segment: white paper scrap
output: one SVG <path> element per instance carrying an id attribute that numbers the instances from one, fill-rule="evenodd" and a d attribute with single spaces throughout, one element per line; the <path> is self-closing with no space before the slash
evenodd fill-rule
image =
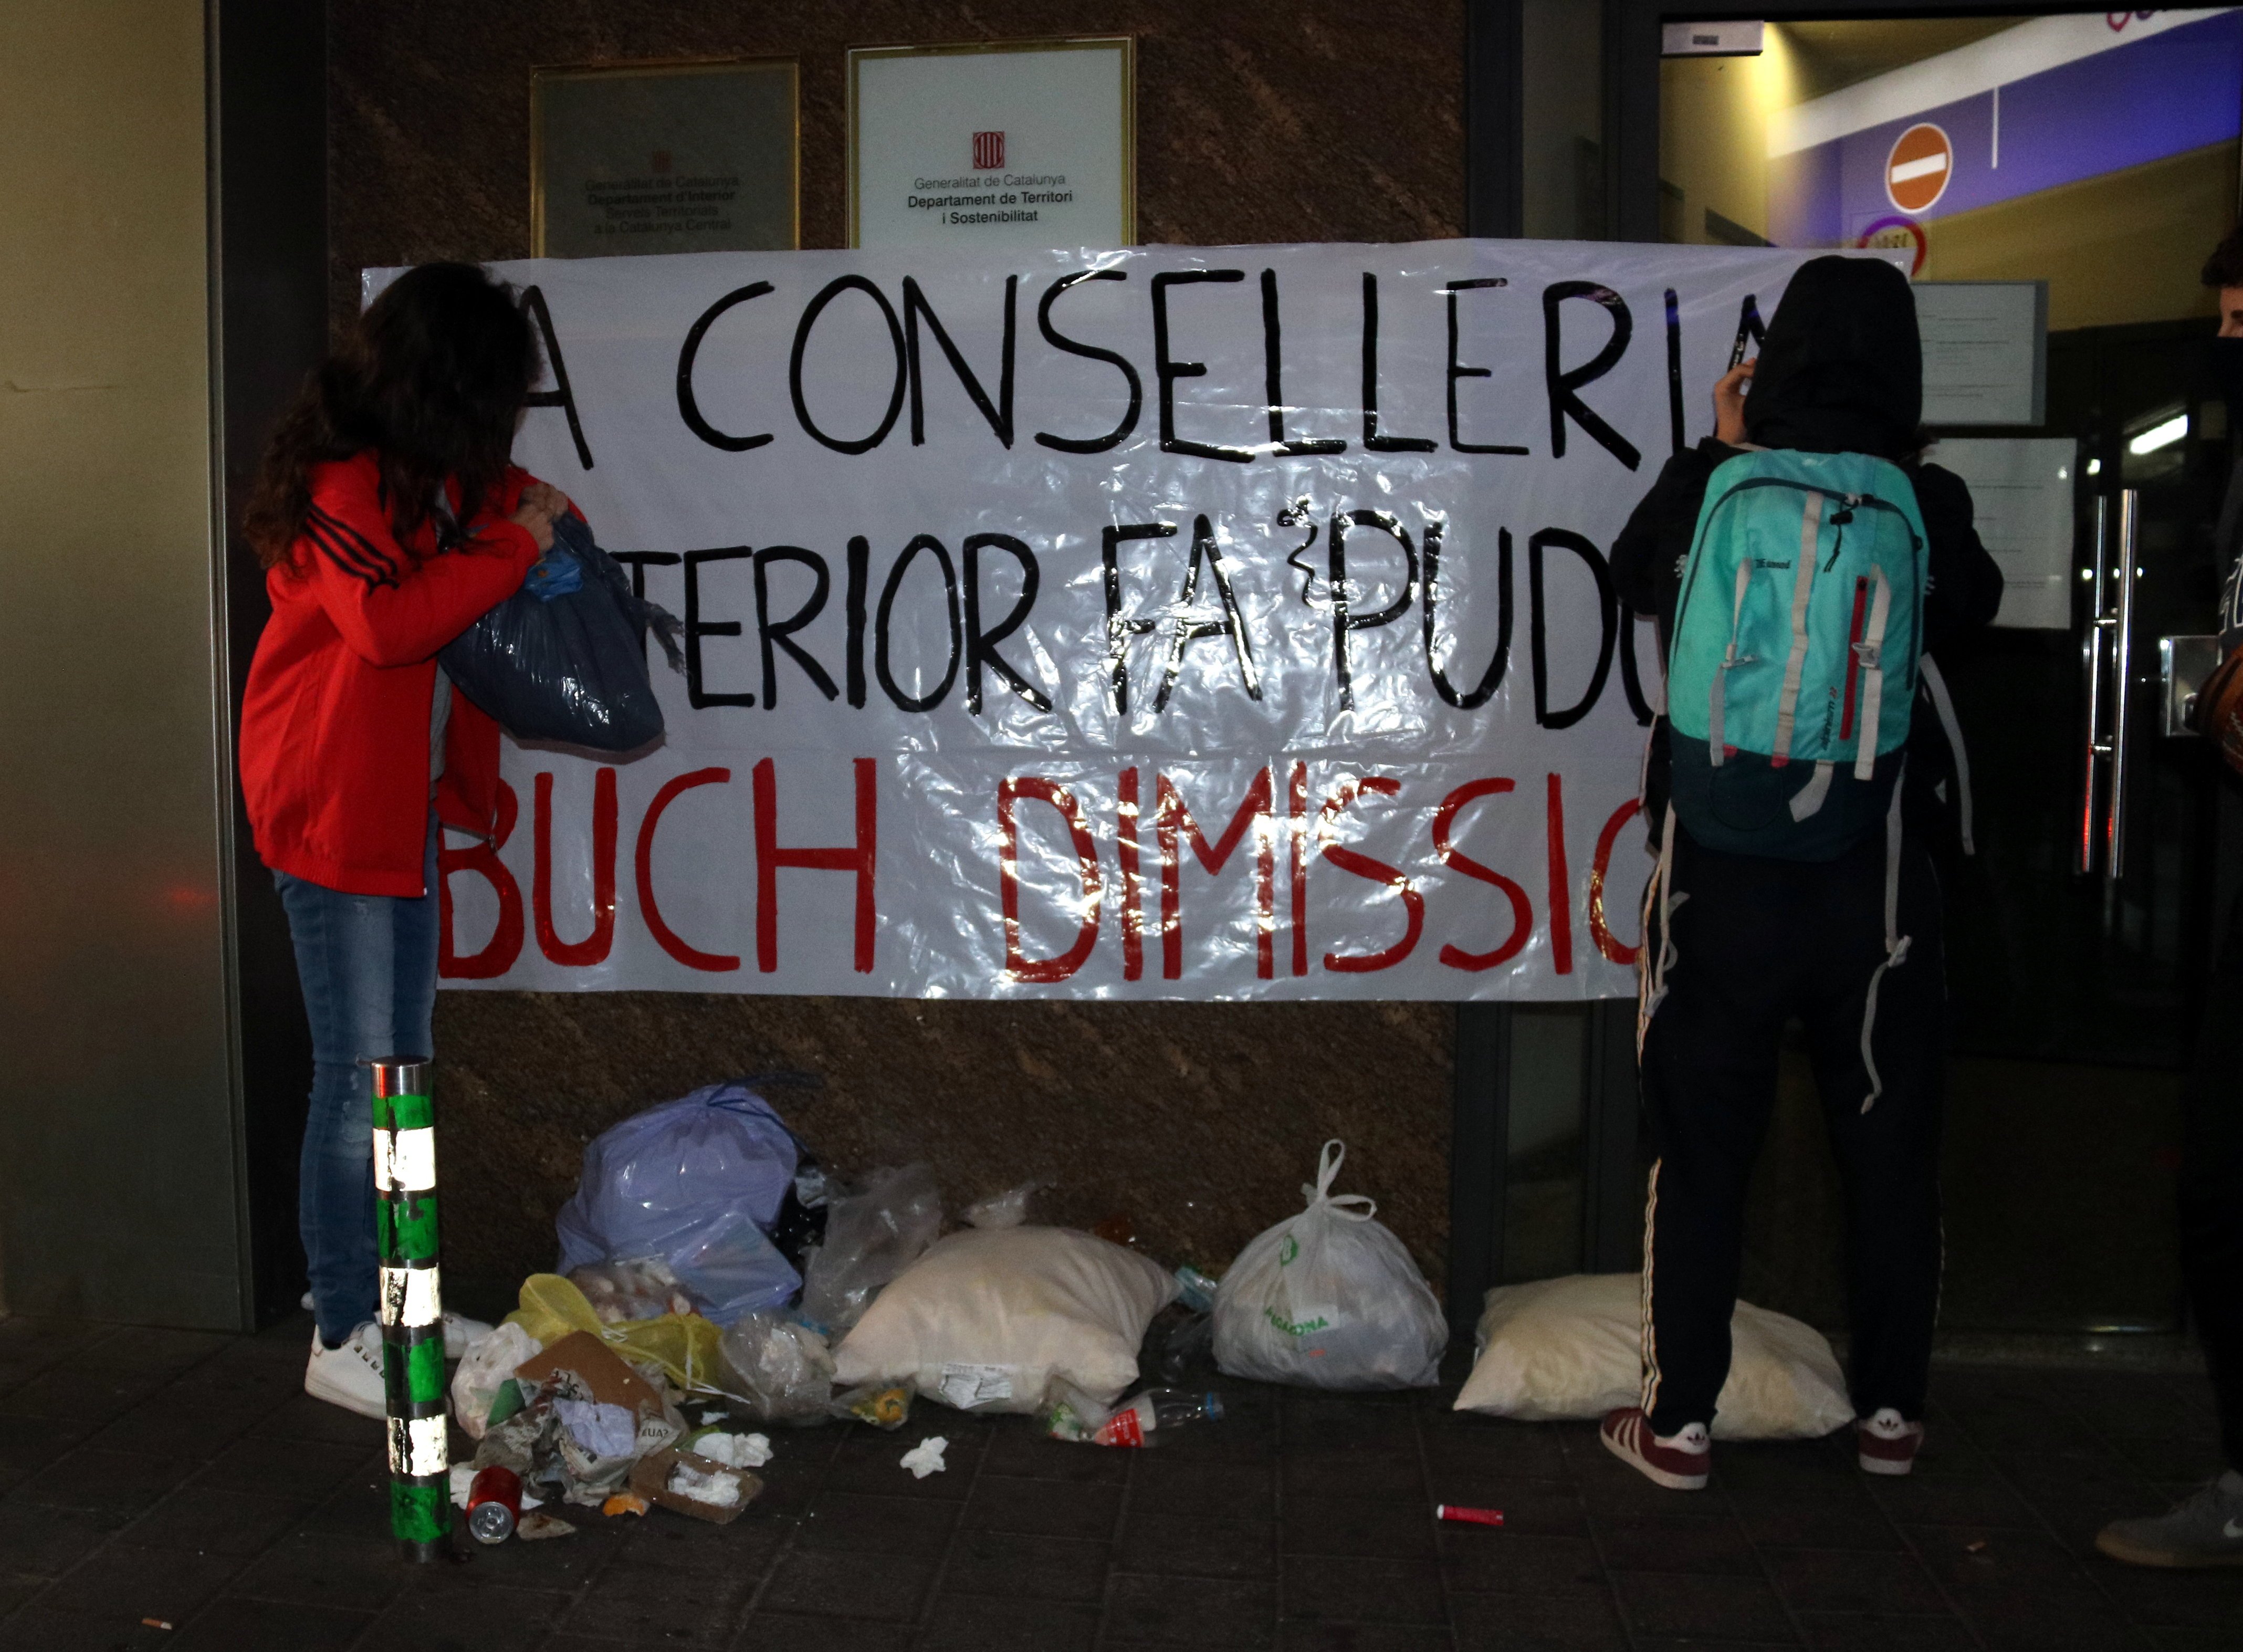
<path id="1" fill-rule="evenodd" d="M 738 1474 L 725 1472 L 703 1472 L 682 1462 L 673 1468 L 667 1483 L 668 1491 L 716 1507 L 734 1507 L 740 1502 L 741 1483 Z"/>
<path id="2" fill-rule="evenodd" d="M 629 1457 L 638 1454 L 637 1419 L 630 1410 L 615 1404 L 562 1398 L 555 1401 L 555 1408 L 563 1425 L 585 1452 L 599 1457 Z"/>
<path id="3" fill-rule="evenodd" d="M 901 1466 L 909 1470 L 915 1479 L 922 1480 L 933 1473 L 946 1470 L 944 1455 L 948 1442 L 944 1436 L 931 1436 L 924 1440 L 919 1446 L 906 1453 L 900 1460 Z"/>
<path id="4" fill-rule="evenodd" d="M 761 1433 L 741 1434 L 720 1432 L 704 1434 L 693 1440 L 688 1448 L 697 1454 L 736 1468 L 754 1468 L 765 1466 L 771 1460 L 772 1449 L 768 1437 Z"/>

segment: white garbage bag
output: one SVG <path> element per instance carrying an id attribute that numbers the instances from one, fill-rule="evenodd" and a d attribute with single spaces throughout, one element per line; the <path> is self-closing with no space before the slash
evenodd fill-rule
<path id="1" fill-rule="evenodd" d="M 1231 1377 L 1338 1390 L 1391 1389 L 1433 1386 L 1448 1330 L 1438 1301 L 1401 1242 L 1375 1218 L 1376 1204 L 1364 1196 L 1333 1196 L 1329 1192 L 1345 1156 L 1337 1139 L 1324 1143 L 1316 1184 L 1302 1188 L 1309 1204 L 1302 1213 L 1266 1231 L 1246 1245 L 1221 1281 L 1213 1311 L 1213 1347 L 1218 1368 Z"/>

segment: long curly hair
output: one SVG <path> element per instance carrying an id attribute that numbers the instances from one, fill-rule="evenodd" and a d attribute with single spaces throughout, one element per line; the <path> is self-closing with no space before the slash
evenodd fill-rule
<path id="1" fill-rule="evenodd" d="M 397 279 L 361 314 L 343 346 L 312 374 L 274 429 L 243 513 L 242 533 L 266 568 L 294 563 L 293 550 L 310 505 L 309 468 L 371 449 L 376 455 L 393 533 L 402 548 L 428 520 L 437 488 L 455 479 L 462 495 L 457 520 L 469 522 L 503 482 L 521 411 L 542 368 L 537 337 L 508 285 L 471 265 L 444 262 L 419 266 Z"/>

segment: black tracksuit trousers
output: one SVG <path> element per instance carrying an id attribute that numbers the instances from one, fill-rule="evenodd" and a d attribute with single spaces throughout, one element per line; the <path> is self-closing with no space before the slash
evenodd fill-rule
<path id="1" fill-rule="evenodd" d="M 1922 1417 L 1943 1262 L 1937 1163 L 1945 1089 L 1945 1002 L 1939 889 L 1929 853 L 1912 842 L 1902 846 L 1896 930 L 1909 940 L 1904 959 L 1879 979 L 1870 1050 L 1882 1089 L 1866 1112 L 1873 1080 L 1862 1056 L 1865 1000 L 1886 951 L 1887 846 L 1881 828 L 1833 862 L 1797 862 L 1717 853 L 1695 845 L 1678 828 L 1669 887 L 1672 948 L 1642 1049 L 1643 1089 L 1657 1156 L 1649 1182 L 1645 1237 L 1644 1406 L 1654 1433 L 1668 1437 L 1692 1422 L 1711 1425 L 1729 1363 L 1747 1184 L 1774 1108 L 1780 1035 L 1789 1018 L 1802 1020 L 1843 1189 L 1851 1348 L 1850 1391 L 1859 1417 L 1889 1406 L 1910 1420 Z"/>
<path id="2" fill-rule="evenodd" d="M 2183 1139 L 2179 1183 L 2182 1271 L 2215 1395 L 2227 1467 L 2243 1473 L 2243 898 L 2238 898 L 2210 981 L 2196 1055 L 2184 1096 Z"/>

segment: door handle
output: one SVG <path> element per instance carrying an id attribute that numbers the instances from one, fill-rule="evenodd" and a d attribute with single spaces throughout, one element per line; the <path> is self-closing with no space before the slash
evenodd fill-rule
<path id="1" fill-rule="evenodd" d="M 2116 616 L 2109 611 L 2107 496 L 2098 494 L 2094 500 L 2089 624 L 2081 644 L 2085 712 L 2082 757 L 2082 786 L 2079 827 L 2075 844 L 2074 873 L 2085 876 L 2094 870 L 2101 773 L 2109 749 L 2103 738 L 2102 689 L 2107 634 L 2116 625 Z"/>
<path id="2" fill-rule="evenodd" d="M 2138 490 L 2125 489 L 2118 495 L 2114 524 L 2110 499 L 2099 495 L 2095 501 L 2090 621 L 2082 644 L 2085 709 L 2079 831 L 2074 854 L 2074 872 L 2085 876 L 2096 869 L 2098 850 L 2105 886 L 2113 886 L 2124 874 L 2126 842 L 2126 806 L 2135 592 L 2139 573 L 2140 508 Z"/>
<path id="3" fill-rule="evenodd" d="M 2112 710 L 2105 877 L 2107 885 L 2117 882 L 2124 875 L 2126 842 L 2125 835 L 2134 594 L 2139 574 L 2140 506 L 2139 490 L 2125 489 L 2118 497 L 2117 617 L 2112 663 Z"/>

